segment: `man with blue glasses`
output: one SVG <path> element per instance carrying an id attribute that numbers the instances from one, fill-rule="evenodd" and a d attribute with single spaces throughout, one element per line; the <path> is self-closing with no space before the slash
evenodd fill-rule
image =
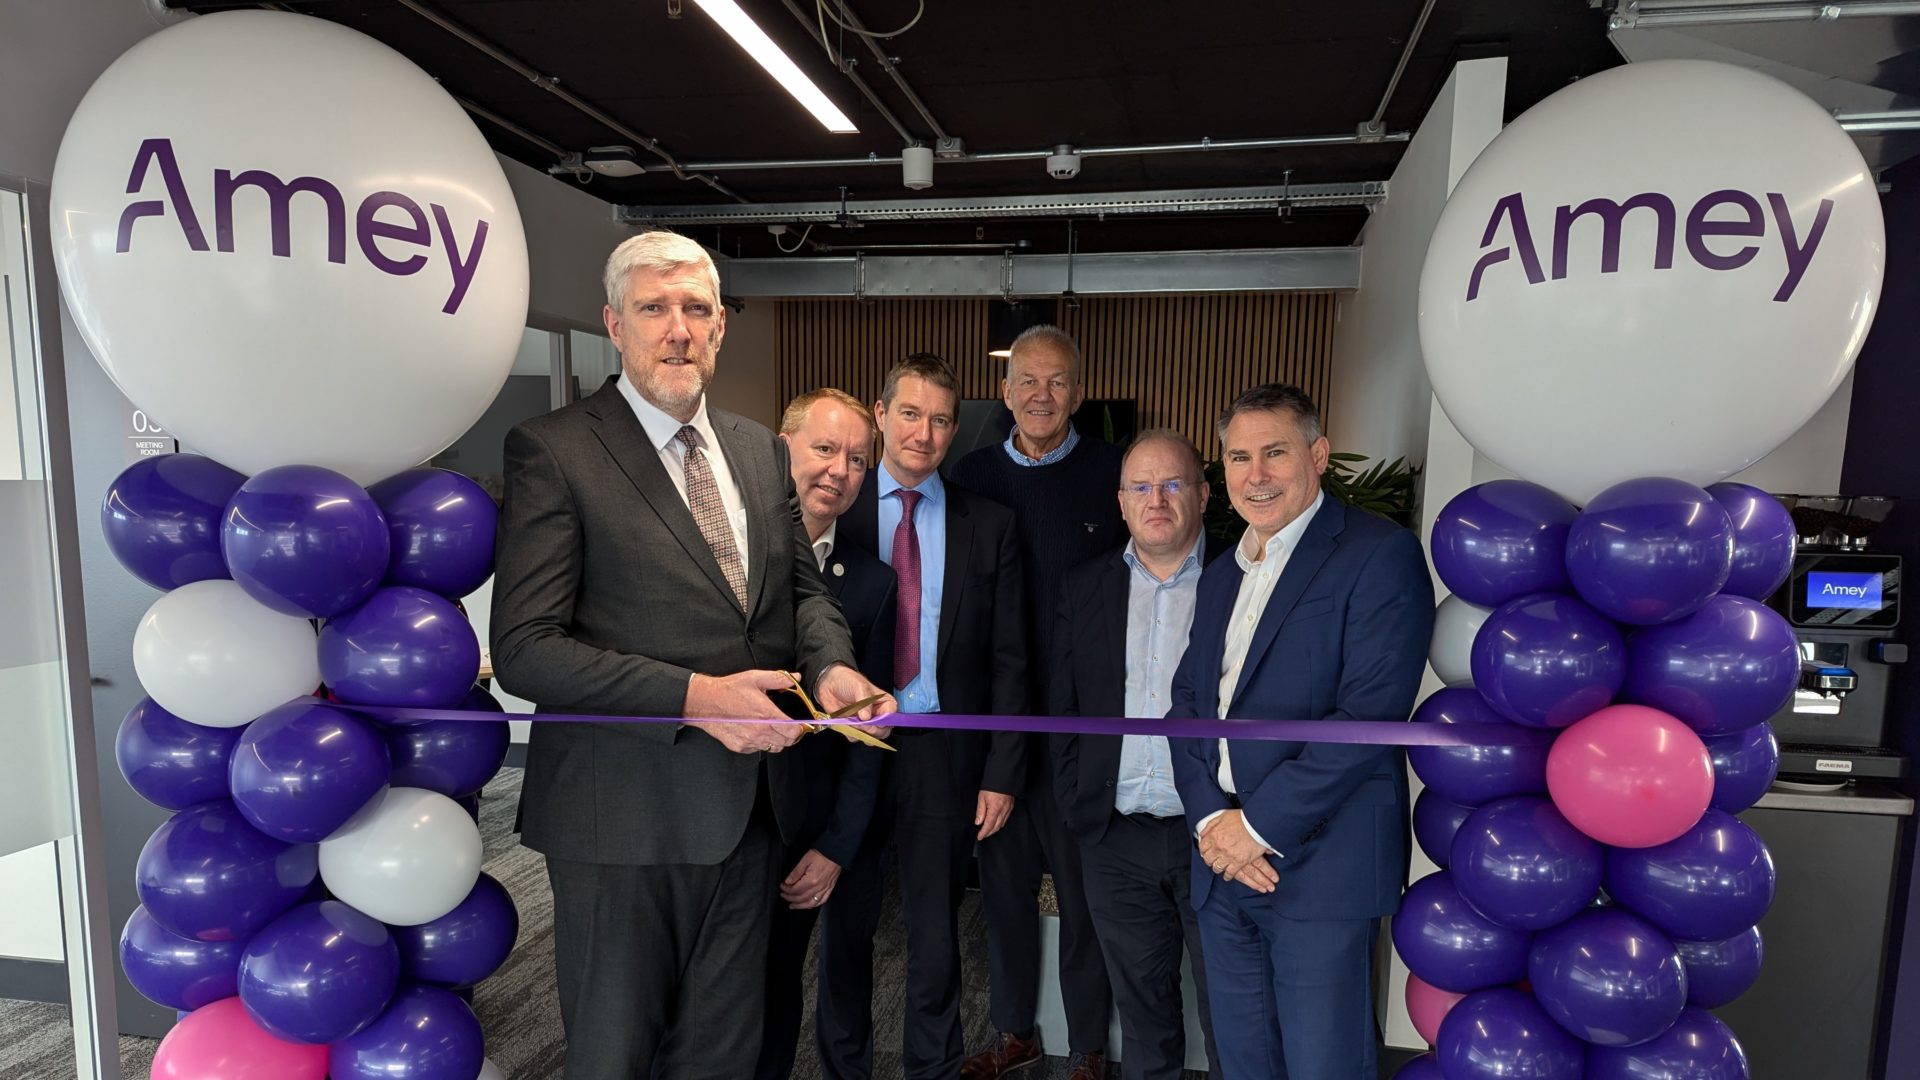
<path id="1" fill-rule="evenodd" d="M 1165 736 L 1053 736 L 1056 796 L 1079 848 L 1089 905 L 1122 1020 L 1124 1080 L 1179 1080 L 1186 1053 L 1181 967 L 1183 950 L 1190 960 L 1210 1060 L 1214 1050 L 1198 921 L 1189 901 L 1191 833 L 1174 777 L 1171 749 Z M 1139 435 L 1123 460 L 1118 503 L 1131 537 L 1125 546 L 1074 569 L 1064 580 L 1052 633 L 1050 715 L 1161 717 L 1170 709 L 1172 679 L 1185 650 L 1202 570 L 1226 545 L 1203 536 L 1202 515 L 1209 496 L 1198 452 L 1183 435 L 1163 428 Z"/>

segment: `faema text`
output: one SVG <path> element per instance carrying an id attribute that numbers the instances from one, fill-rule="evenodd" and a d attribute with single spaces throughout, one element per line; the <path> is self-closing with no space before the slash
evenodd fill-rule
<path id="1" fill-rule="evenodd" d="M 1766 209 L 1752 193 L 1724 188 L 1702 196 L 1685 215 L 1684 242 L 1689 256 L 1702 267 L 1716 271 L 1736 270 L 1750 263 L 1762 250 L 1756 241 L 1769 234 L 1769 213 L 1786 268 L 1771 300 L 1789 301 L 1815 256 L 1835 205 L 1832 199 L 1821 198 L 1811 222 L 1795 222 L 1786 196 L 1775 192 L 1766 193 Z M 1568 277 L 1569 251 L 1576 224 L 1584 217 L 1594 218 L 1600 229 L 1599 273 L 1619 272 L 1623 224 L 1630 213 L 1650 214 L 1655 226 L 1651 266 L 1657 270 L 1671 269 L 1680 228 L 1674 201 L 1663 193 L 1647 192 L 1619 201 L 1601 197 L 1556 207 L 1550 250 L 1552 280 Z M 1464 301 L 1473 301 L 1479 294 L 1484 274 L 1492 267 L 1516 257 L 1530 286 L 1547 281 L 1522 194 L 1517 192 L 1496 200 L 1479 247 L 1483 252 L 1469 278 Z M 1506 242 L 1488 251 L 1500 235 L 1505 224 Z"/>
<path id="2" fill-rule="evenodd" d="M 398 277 L 418 273 L 430 263 L 436 235 L 445 252 L 450 287 L 442 312 L 457 313 L 479 266 L 489 227 L 487 220 L 477 220 L 465 252 L 445 207 L 429 202 L 434 229 L 429 228 L 426 211 L 414 199 L 395 191 L 376 191 L 363 199 L 354 214 L 354 235 L 361 253 L 373 267 Z M 292 257 L 290 230 L 291 204 L 295 195 L 305 193 L 322 201 L 326 214 L 326 260 L 343 265 L 347 260 L 347 210 L 340 188 L 322 178 L 301 176 L 286 180 L 263 170 L 232 171 L 217 168 L 213 178 L 215 248 L 221 252 L 235 252 L 234 203 L 244 188 L 255 188 L 268 201 L 271 254 L 280 257 Z M 126 191 L 130 195 L 143 192 L 150 166 L 157 166 L 167 198 L 130 202 L 120 217 L 115 251 L 122 254 L 131 251 L 135 224 L 144 217 L 166 217 L 169 205 L 188 246 L 195 251 L 210 251 L 206 235 L 188 193 L 171 138 L 144 139 L 135 154 Z M 405 221 L 381 220 L 375 216 L 388 209 Z"/>

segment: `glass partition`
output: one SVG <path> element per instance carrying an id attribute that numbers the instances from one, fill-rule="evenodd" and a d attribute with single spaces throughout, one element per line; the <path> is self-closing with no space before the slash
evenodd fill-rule
<path id="1" fill-rule="evenodd" d="M 25 971 L 43 970 L 54 984 L 65 981 L 67 1007 L 0 1002 L 9 1015 L 9 1039 L 0 1054 L 0 1074 L 120 1078 L 114 1000 L 114 934 L 106 909 L 99 783 L 89 693 L 58 298 L 44 228 L 47 211 L 45 187 L 0 178 L 0 346 L 9 363 L 0 383 L 0 613 L 0 746 L 0 951 L 0 959 Z"/>

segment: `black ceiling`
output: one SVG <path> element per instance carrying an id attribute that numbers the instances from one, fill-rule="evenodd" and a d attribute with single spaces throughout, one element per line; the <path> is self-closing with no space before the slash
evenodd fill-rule
<path id="1" fill-rule="evenodd" d="M 1090 146 L 1351 133 L 1374 112 L 1423 6 L 1422 0 L 1176 2 L 1172 0 L 928 0 L 918 25 L 883 44 L 932 116 L 971 151 L 1034 150 L 1062 143 Z M 686 161 L 897 155 L 902 140 L 779 0 L 739 2 L 861 129 L 857 135 L 830 135 L 736 47 L 692 1 L 673 19 L 670 0 L 431 0 L 432 10 L 522 61 Z M 1583 0 L 1438 0 L 1384 116 L 1389 131 L 1415 129 L 1457 60 L 1499 55 L 1508 57 L 1508 119 L 1573 80 L 1621 62 L 1606 38 L 1606 13 Z M 1405 148 L 1404 142 L 1315 148 L 1086 158 L 1078 178 L 1054 181 L 1037 161 L 937 164 L 928 198 L 1278 185 L 1289 168 L 1293 183 L 1387 179 Z M 566 151 L 630 141 L 397 0 L 310 0 L 276 5 L 355 27 L 403 53 L 457 94 Z M 1366 216 L 1361 208 L 1083 222 L 1074 230 L 1080 251 L 1331 245 L 1350 243 Z M 897 165 L 725 172 L 719 179 L 754 202 L 852 198 L 907 198 Z M 1062 250 L 1068 233 L 1063 221 L 1000 221 L 871 225 L 853 232 L 817 227 L 809 238 L 834 244 L 1028 240 L 1035 251 Z M 706 185 L 652 173 L 627 179 L 596 177 L 583 189 L 616 204 L 667 205 L 726 201 Z M 858 41 L 828 24 L 863 78 L 913 133 L 931 143 L 933 133 Z M 773 254 L 771 238 L 762 224 L 686 229 L 729 254 Z M 869 31 L 891 30 L 913 16 L 917 0 L 848 0 Z M 476 121 L 500 152 L 544 171 L 555 155 L 497 124 Z M 200 12 L 239 5 L 223 2 L 177 4 Z"/>

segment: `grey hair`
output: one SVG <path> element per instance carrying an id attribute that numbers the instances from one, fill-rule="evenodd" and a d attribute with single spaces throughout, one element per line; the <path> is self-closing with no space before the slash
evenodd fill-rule
<path id="1" fill-rule="evenodd" d="M 697 266 L 705 270 L 716 302 L 721 298 L 720 282 L 716 266 L 706 249 L 694 240 L 669 230 L 653 230 L 628 238 L 616 247 L 607 260 L 603 277 L 608 306 L 616 312 L 622 311 L 631 272 L 642 267 L 661 274 L 682 266 Z"/>
<path id="2" fill-rule="evenodd" d="M 1313 401 L 1299 388 L 1290 384 L 1268 383 L 1245 390 L 1233 399 L 1217 420 L 1216 433 L 1224 450 L 1227 430 L 1231 421 L 1241 414 L 1257 411 L 1271 411 L 1291 414 L 1297 422 L 1306 442 L 1310 445 L 1322 436 L 1319 411 Z"/>
<path id="3" fill-rule="evenodd" d="M 1181 452 L 1181 456 L 1191 468 L 1194 479 L 1204 480 L 1205 474 L 1203 461 L 1198 450 L 1187 436 L 1173 428 L 1161 427 L 1146 430 L 1137 434 L 1129 443 L 1122 459 L 1122 468 L 1135 451 L 1150 443 L 1162 442 L 1174 445 Z"/>
<path id="4" fill-rule="evenodd" d="M 1012 378 L 1014 358 L 1024 345 L 1041 344 L 1053 346 L 1066 354 L 1070 360 L 1070 369 L 1075 386 L 1080 383 L 1082 358 L 1080 350 L 1073 336 L 1056 326 L 1042 323 L 1032 326 L 1019 334 L 1010 345 L 1007 368 L 1007 377 L 1010 383 Z"/>

